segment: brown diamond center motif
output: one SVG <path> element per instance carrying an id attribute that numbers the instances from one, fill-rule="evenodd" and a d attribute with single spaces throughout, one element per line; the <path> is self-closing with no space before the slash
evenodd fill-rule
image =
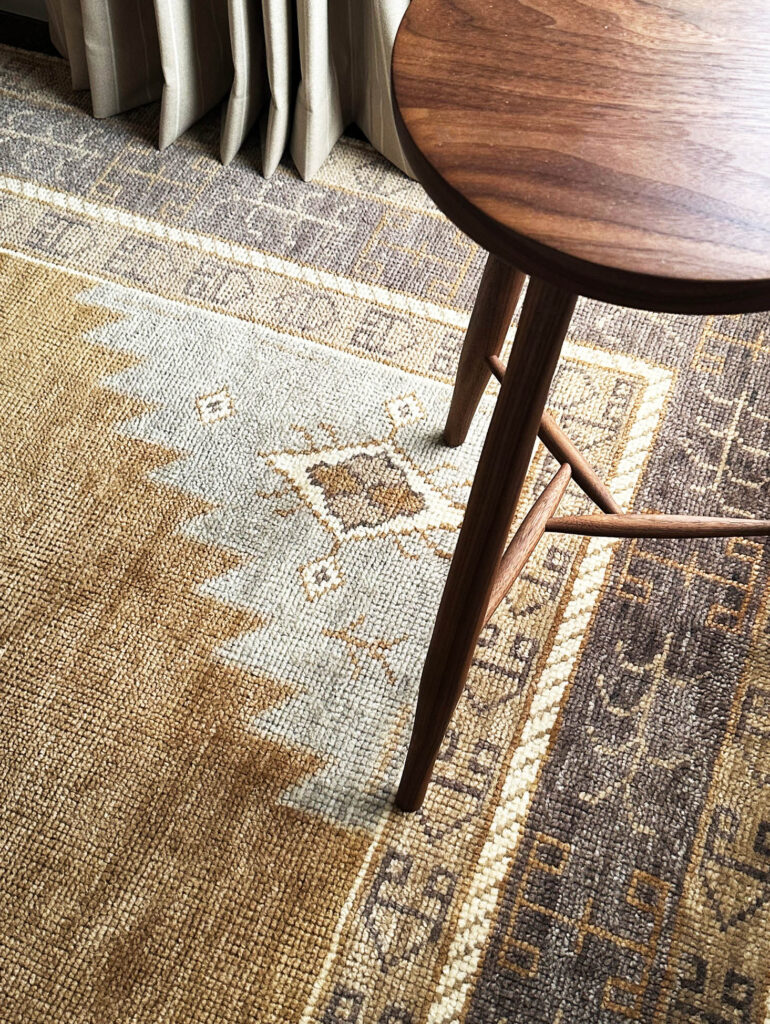
<path id="1" fill-rule="evenodd" d="M 323 492 L 325 502 L 330 512 L 350 531 L 360 527 L 376 527 L 397 518 L 414 516 L 426 509 L 424 497 L 413 490 L 403 469 L 382 452 L 372 454 L 358 453 L 343 461 L 333 464 L 320 462 L 306 469 L 310 481 Z"/>

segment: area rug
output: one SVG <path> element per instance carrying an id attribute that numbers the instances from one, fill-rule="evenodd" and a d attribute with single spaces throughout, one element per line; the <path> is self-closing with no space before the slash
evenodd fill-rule
<path id="1" fill-rule="evenodd" d="M 420 188 L 357 140 L 343 140 L 311 184 L 283 165 L 268 182 L 259 175 L 256 143 L 226 169 L 216 160 L 217 112 L 164 154 L 153 150 L 157 106 L 101 123 L 89 117 L 87 97 L 70 94 L 65 63 L 0 47 L 0 581 L 0 1017 L 4 1022 L 388 1024 L 615 1022 L 763 1022 L 768 1014 L 770 943 L 770 593 L 767 545 L 760 541 L 649 542 L 550 537 L 485 630 L 422 812 L 405 816 L 392 806 L 428 640 L 495 393 L 490 388 L 467 444 L 451 451 L 440 442 L 453 373 L 484 255 L 435 210 Z M 770 317 L 678 318 L 580 303 L 548 405 L 628 507 L 770 517 Z M 542 488 L 555 466 L 539 449 L 526 482 L 528 498 Z M 587 510 L 583 497 L 570 491 L 565 512 Z"/>

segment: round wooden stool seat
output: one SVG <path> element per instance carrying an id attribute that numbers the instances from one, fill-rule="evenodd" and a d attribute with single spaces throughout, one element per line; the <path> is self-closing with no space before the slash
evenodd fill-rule
<path id="1" fill-rule="evenodd" d="M 546 531 L 621 537 L 696 537 L 770 534 L 770 521 L 624 513 L 597 474 L 543 408 L 577 295 L 650 310 L 698 314 L 770 310 L 770 4 L 738 0 L 412 0 L 397 36 L 392 67 L 396 117 L 404 150 L 426 190 L 448 218 L 490 252 L 464 343 L 445 434 L 448 445 L 462 444 L 491 373 L 501 381 L 501 390 L 488 431 L 423 669 L 415 723 L 397 801 L 404 810 L 420 807 L 444 733 L 463 687 L 479 634 Z M 561 464 L 558 471 L 505 547 L 537 435 Z M 601 514 L 586 516 L 554 515 L 571 478 L 593 499 Z M 499 356 L 527 273 L 530 278 L 507 368 Z"/>
<path id="2" fill-rule="evenodd" d="M 397 37 L 393 63 L 394 90 L 403 143 L 416 174 L 435 202 L 459 227 L 487 249 L 521 268 L 576 292 L 613 303 L 680 312 L 745 312 L 770 308 L 770 5 L 748 0 L 583 0 L 412 0 Z"/>

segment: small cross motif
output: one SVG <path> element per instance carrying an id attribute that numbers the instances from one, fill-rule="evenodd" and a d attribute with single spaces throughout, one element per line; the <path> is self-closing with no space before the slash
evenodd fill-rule
<path id="1" fill-rule="evenodd" d="M 425 411 L 415 394 L 411 393 L 400 397 L 389 400 L 386 404 L 387 411 L 395 427 L 400 427 L 419 420 L 425 416 Z"/>
<path id="2" fill-rule="evenodd" d="M 340 587 L 344 581 L 339 565 L 333 555 L 310 563 L 301 567 L 300 572 L 304 589 L 309 601 L 313 601 L 325 594 Z"/>
<path id="3" fill-rule="evenodd" d="M 196 400 L 196 404 L 200 421 L 205 424 L 211 424 L 228 418 L 233 415 L 235 411 L 232 399 L 226 387 L 218 391 L 210 394 L 199 396 Z"/>

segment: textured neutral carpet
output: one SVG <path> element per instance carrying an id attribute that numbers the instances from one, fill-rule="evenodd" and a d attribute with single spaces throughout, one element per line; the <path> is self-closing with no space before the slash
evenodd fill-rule
<path id="1" fill-rule="evenodd" d="M 391 808 L 427 642 L 492 403 L 491 390 L 467 445 L 452 452 L 439 444 L 454 368 L 483 257 L 410 182 L 360 143 L 339 144 L 315 183 L 303 183 L 285 166 L 268 182 L 255 171 L 256 145 L 225 169 L 215 159 L 216 116 L 161 155 L 151 147 L 157 107 L 104 123 L 92 120 L 60 61 L 0 48 L 0 945 L 0 1020 L 7 1022 L 393 1023 L 764 1022 L 770 984 L 770 599 L 767 545 L 755 540 L 645 543 L 550 537 L 485 631 L 423 812 L 407 817 Z M 673 318 L 580 303 L 549 405 L 629 506 L 649 510 L 770 516 L 770 318 Z M 540 449 L 529 472 L 528 495 L 541 488 L 554 466 Z M 587 507 L 571 492 L 567 512 Z"/>

